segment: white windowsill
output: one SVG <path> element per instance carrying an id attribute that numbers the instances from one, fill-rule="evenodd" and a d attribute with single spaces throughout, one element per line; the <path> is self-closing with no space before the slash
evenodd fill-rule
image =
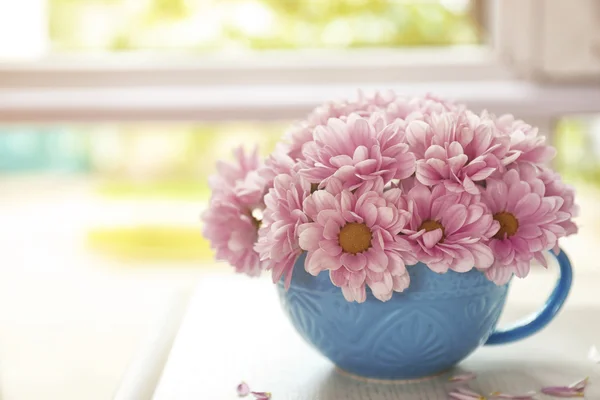
<path id="1" fill-rule="evenodd" d="M 467 46 L 463 47 L 335 50 L 310 50 L 253 52 L 240 54 L 208 55 L 197 56 L 167 53 L 159 55 L 151 53 L 136 53 L 120 55 L 108 55 L 87 56 L 83 55 L 54 57 L 31 62 L 9 63 L 0 64 L 0 88 L 73 87 L 129 87 L 215 85 L 267 85 L 336 84 L 353 82 L 370 83 L 401 82 L 461 81 L 510 79 L 511 72 L 499 62 L 491 49 L 485 46 Z"/>
<path id="2" fill-rule="evenodd" d="M 367 92 L 377 89 L 394 89 L 397 93 L 424 94 L 429 92 L 465 103 L 474 110 L 487 109 L 495 113 L 512 113 L 518 116 L 554 116 L 569 114 L 600 112 L 600 86 L 580 85 L 540 85 L 524 81 L 505 80 L 478 82 L 441 82 L 393 84 L 273 85 L 243 85 L 179 87 L 24 89 L 0 89 L 0 122 L 121 121 L 156 120 L 185 121 L 262 120 L 300 119 L 315 106 L 330 99 L 354 97 L 358 87 Z"/>

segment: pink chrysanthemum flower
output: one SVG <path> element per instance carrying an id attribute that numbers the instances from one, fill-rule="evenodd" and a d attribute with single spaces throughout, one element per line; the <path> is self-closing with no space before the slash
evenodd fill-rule
<path id="1" fill-rule="evenodd" d="M 368 119 L 362 117 L 357 114 L 352 114 L 344 121 L 340 119 L 330 119 L 326 125 L 317 127 L 314 133 L 314 141 L 305 146 L 303 153 L 305 159 L 299 173 L 312 183 L 318 184 L 320 188 L 327 187 L 328 181 L 333 178 L 337 178 L 343 182 L 344 188 L 355 190 L 365 182 L 383 178 L 385 185 L 393 179 L 403 179 L 413 175 L 415 158 L 408 150 L 401 127 L 402 120 L 387 125 L 382 115 L 377 114 Z"/>
<path id="2" fill-rule="evenodd" d="M 285 277 L 285 288 L 288 289 L 290 284 L 295 261 L 302 252 L 298 242 L 299 238 L 298 230 L 300 225 L 309 222 L 308 217 L 303 210 L 303 202 L 310 195 L 311 185 L 294 172 L 290 175 L 282 174 L 277 176 L 274 181 L 274 186 L 265 197 L 265 209 L 261 227 L 259 231 L 259 240 L 255 247 L 264 263 L 267 270 L 272 270 L 272 277 L 274 283 Z"/>
<path id="3" fill-rule="evenodd" d="M 345 298 L 349 301 L 365 302 L 366 298 L 366 284 L 370 287 L 375 297 L 385 302 L 391 298 L 393 291 L 401 292 L 409 285 L 410 279 L 404 263 L 412 264 L 417 262 L 411 254 L 411 246 L 404 238 L 397 236 L 406 224 L 407 216 L 386 201 L 380 191 L 364 191 L 359 189 L 355 194 L 346 189 L 335 196 L 325 190 L 316 191 L 304 202 L 304 209 L 313 222 L 300 226 L 300 246 L 308 252 L 304 267 L 309 273 L 316 275 L 322 271 L 329 270 L 331 279 L 335 286 L 341 287 Z"/>
<path id="4" fill-rule="evenodd" d="M 579 206 L 575 202 L 575 189 L 571 186 L 564 183 L 559 174 L 549 169 L 543 169 L 540 178 L 545 183 L 545 196 L 557 196 L 563 199 L 563 203 L 559 210 L 562 214 L 557 216 L 557 223 L 565 229 L 565 236 L 569 236 L 578 232 L 578 228 L 572 218 L 579 216 Z"/>
<path id="5" fill-rule="evenodd" d="M 246 153 L 241 145 L 233 151 L 235 160 L 233 163 L 222 161 L 217 161 L 216 167 L 218 172 L 209 178 L 209 185 L 214 195 L 231 192 L 237 183 L 244 180 L 250 172 L 255 171 L 259 168 L 260 164 L 259 156 L 257 147 L 250 153 Z"/>
<path id="6" fill-rule="evenodd" d="M 543 251 L 550 250 L 556 245 L 558 238 L 565 235 L 565 230 L 560 224 L 563 215 L 559 213 L 565 201 L 560 197 L 545 194 L 545 185 L 540 179 L 533 177 L 524 178 L 516 168 L 504 173 L 502 179 L 487 179 L 487 186 L 482 195 L 482 199 L 488 206 L 493 214 L 494 219 L 499 222 L 500 228 L 489 243 L 495 258 L 494 264 L 486 272 L 487 277 L 498 285 L 507 283 L 513 274 L 521 278 L 527 276 L 529 272 L 531 259 L 535 259 L 546 265 Z"/>
<path id="7" fill-rule="evenodd" d="M 386 198 L 393 200 L 400 208 L 408 207 L 412 212 L 412 217 L 403 232 L 409 240 L 416 244 L 417 258 L 435 272 L 444 273 L 449 269 L 459 272 L 467 272 L 474 267 L 485 269 L 491 266 L 493 262 L 492 251 L 485 243 L 495 234 L 499 227 L 498 223 L 493 220 L 492 215 L 485 205 L 479 201 L 478 196 L 474 196 L 467 193 L 456 193 L 450 192 L 442 185 L 437 185 L 433 189 L 418 183 L 404 197 L 393 191 L 386 192 Z"/>
<path id="8" fill-rule="evenodd" d="M 538 128 L 530 125 L 521 120 L 516 120 L 513 115 L 508 114 L 499 117 L 495 120 L 496 125 L 501 132 L 510 137 L 510 154 L 518 154 L 518 161 L 541 165 L 548 163 L 556 154 L 556 149 L 546 144 L 546 137 L 539 134 Z"/>
<path id="9" fill-rule="evenodd" d="M 326 125 L 330 118 L 335 118 L 344 119 L 354 112 L 364 117 L 368 117 L 372 113 L 385 108 L 398 97 L 393 91 L 381 92 L 376 92 L 371 96 L 367 96 L 363 92 L 359 91 L 357 100 L 346 100 L 326 103 L 314 109 L 308 116 L 306 120 L 295 123 L 286 135 L 287 139 L 290 143 L 288 154 L 294 160 L 303 158 L 302 154 L 302 150 L 305 144 L 313 140 L 313 133 L 316 127 L 322 125 Z"/>
<path id="10" fill-rule="evenodd" d="M 252 248 L 258 237 L 258 229 L 263 206 L 262 199 L 265 190 L 264 181 L 256 171 L 259 167 L 257 151 L 250 156 L 246 155 L 242 149 L 237 149 L 234 153 L 238 163 L 230 164 L 220 161 L 217 174 L 209 179 L 213 191 L 208 208 L 201 216 L 204 222 L 203 234 L 209 240 L 218 260 L 226 261 L 235 268 L 237 272 L 245 273 L 251 276 L 258 276 L 262 268 L 258 255 Z"/>
<path id="11" fill-rule="evenodd" d="M 521 179 L 528 181 L 532 179 L 539 178 L 544 184 L 545 188 L 544 192 L 546 196 L 557 196 L 563 199 L 563 203 L 556 215 L 556 223 L 562 227 L 565 231 L 565 236 L 569 236 L 578 232 L 578 228 L 573 219 L 579 215 L 579 208 L 575 201 L 575 191 L 573 187 L 564 183 L 559 174 L 546 167 L 533 166 L 534 164 L 517 162 L 511 169 L 516 169 L 520 172 Z M 554 246 L 554 251 L 558 254 L 559 250 L 558 243 Z"/>
<path id="12" fill-rule="evenodd" d="M 480 188 L 475 182 L 483 181 L 495 171 L 500 170 L 518 157 L 519 153 L 508 154 L 509 146 L 509 137 L 499 135 L 492 119 L 485 113 L 479 116 L 468 111 L 448 113 L 435 114 L 411 121 L 406 128 L 406 139 L 417 159 L 416 164 L 416 177 L 421 183 L 431 186 L 441 183 L 445 185 L 448 190 L 456 192 L 466 191 L 474 195 L 479 194 Z"/>

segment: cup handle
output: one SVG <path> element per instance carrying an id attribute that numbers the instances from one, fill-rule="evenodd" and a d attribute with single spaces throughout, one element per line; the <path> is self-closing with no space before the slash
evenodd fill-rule
<path id="1" fill-rule="evenodd" d="M 572 269 L 570 261 L 564 251 L 560 250 L 559 254 L 554 256 L 558 259 L 560 270 L 560 276 L 550 296 L 541 310 L 510 327 L 503 329 L 494 331 L 488 339 L 485 345 L 492 345 L 508 343 L 520 340 L 530 336 L 534 334 L 546 326 L 556 315 L 562 307 L 569 293 L 572 282 Z"/>

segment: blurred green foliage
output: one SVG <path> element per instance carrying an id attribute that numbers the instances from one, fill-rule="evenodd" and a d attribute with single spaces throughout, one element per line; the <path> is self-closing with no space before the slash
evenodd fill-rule
<path id="1" fill-rule="evenodd" d="M 474 17 L 469 2 L 460 0 L 442 2 L 430 0 L 407 1 L 395 0 L 122 0 L 49 0 L 50 34 L 54 49 L 58 51 L 106 51 L 178 49 L 197 51 L 218 51 L 269 49 L 379 47 L 435 45 L 474 44 L 482 41 L 483 34 Z"/>
<path id="2" fill-rule="evenodd" d="M 208 242 L 202 238 L 199 225 L 198 228 L 179 226 L 149 225 L 142 226 L 105 228 L 93 228 L 87 234 L 87 244 L 93 250 L 118 259 L 150 262 L 173 261 L 190 261 L 211 260 L 213 255 Z"/>
<path id="3" fill-rule="evenodd" d="M 263 123 L 249 121 L 245 122 L 163 125 L 131 124 L 91 127 L 79 133 L 89 135 L 92 172 L 101 179 L 97 189 L 101 195 L 117 198 L 164 198 L 192 200 L 206 202 L 209 197 L 208 177 L 215 172 L 217 160 L 230 160 L 234 147 L 243 146 L 249 152 L 257 145 L 261 156 L 268 155 L 280 139 L 288 123 L 279 122 Z"/>
<path id="4" fill-rule="evenodd" d="M 600 186 L 600 138 L 598 134 L 600 131 L 600 125 L 598 118 L 584 117 L 571 117 L 562 119 L 558 122 L 554 138 L 554 145 L 557 149 L 557 155 L 554 161 L 554 166 L 567 182 L 584 182 L 592 184 L 596 186 Z"/>

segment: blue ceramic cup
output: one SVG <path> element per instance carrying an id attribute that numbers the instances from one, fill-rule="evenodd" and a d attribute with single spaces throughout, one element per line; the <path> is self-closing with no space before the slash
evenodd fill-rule
<path id="1" fill-rule="evenodd" d="M 305 339 L 342 370 L 358 376 L 381 379 L 412 379 L 435 375 L 451 368 L 482 345 L 509 343 L 532 335 L 548 324 L 561 308 L 568 294 L 572 279 L 571 264 L 563 251 L 557 256 L 561 274 L 557 284 L 546 304 L 536 315 L 506 330 L 494 330 L 506 300 L 508 285 L 498 286 L 487 280 L 483 273 L 475 270 L 465 273 L 448 272 L 444 274 L 435 273 L 421 263 L 408 267 L 411 280 L 409 288 L 401 293 L 395 293 L 388 302 L 380 302 L 367 288 L 367 300 L 362 304 L 346 302 L 340 289 L 331 283 L 328 272 L 323 272 L 315 277 L 304 271 L 304 255 L 295 264 L 291 285 L 288 291 L 284 290 L 282 282 L 277 285 L 283 307 L 297 330 Z"/>

